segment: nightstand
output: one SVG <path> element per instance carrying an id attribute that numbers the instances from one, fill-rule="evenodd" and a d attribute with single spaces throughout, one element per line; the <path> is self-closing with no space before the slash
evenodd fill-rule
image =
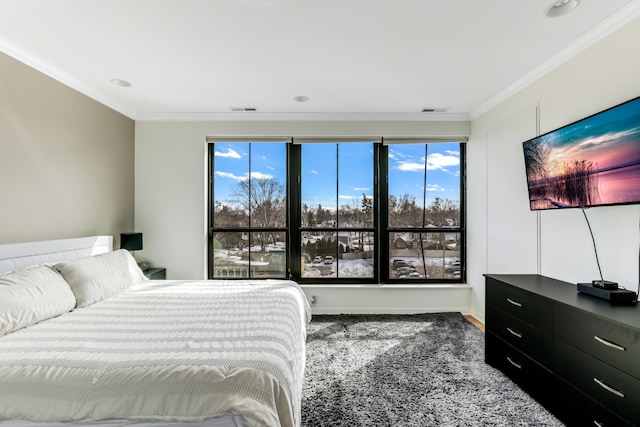
<path id="1" fill-rule="evenodd" d="M 143 271 L 144 274 L 148 279 L 153 280 L 165 280 L 166 278 L 166 268 L 147 268 L 149 269 Z"/>

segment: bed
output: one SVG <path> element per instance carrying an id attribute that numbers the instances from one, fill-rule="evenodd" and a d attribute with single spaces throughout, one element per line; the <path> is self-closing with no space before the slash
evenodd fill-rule
<path id="1" fill-rule="evenodd" d="M 184 426 L 197 427 L 298 427 L 305 356 L 306 327 L 310 319 L 310 308 L 299 286 L 289 280 L 254 280 L 148 281 L 129 252 L 112 249 L 112 236 L 95 236 L 85 238 L 0 245 L 0 427 L 27 427 L 75 425 L 89 425 L 94 427 L 139 426 L 168 427 Z"/>

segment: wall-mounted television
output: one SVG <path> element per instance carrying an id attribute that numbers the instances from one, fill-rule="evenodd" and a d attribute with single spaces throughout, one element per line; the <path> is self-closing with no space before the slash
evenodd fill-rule
<path id="1" fill-rule="evenodd" d="M 640 96 L 603 111 L 524 142 L 523 147 L 530 205 L 531 210 L 538 210 L 564 208 L 573 208 L 640 203 Z"/>

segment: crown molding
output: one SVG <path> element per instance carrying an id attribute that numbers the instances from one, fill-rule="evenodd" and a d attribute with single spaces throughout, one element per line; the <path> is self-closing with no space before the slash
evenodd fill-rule
<path id="1" fill-rule="evenodd" d="M 469 121 L 469 115 L 465 113 L 350 113 L 346 112 L 342 113 L 273 113 L 251 112 L 229 112 L 227 113 L 141 113 L 136 116 L 136 121 L 180 121 L 184 122 L 193 121 L 217 121 L 221 122 L 242 121 L 329 121 L 333 122 L 342 121 L 364 122 L 369 121 L 383 121 L 387 122 L 394 121 L 420 121 L 424 122 L 433 121 L 445 122 L 450 121 Z"/>
<path id="2" fill-rule="evenodd" d="M 497 106 L 547 74 L 570 59 L 598 42 L 624 25 L 640 16 L 640 2 L 631 0 L 628 4 L 621 8 L 570 44 L 545 61 L 521 78 L 473 110 L 469 114 L 470 120 L 474 120 Z"/>
<path id="3" fill-rule="evenodd" d="M 27 51 L 13 43 L 1 37 L 0 38 L 0 51 L 53 79 L 58 82 L 63 84 L 128 117 L 134 120 L 135 112 L 130 110 L 118 103 L 104 96 L 86 84 L 69 74 L 64 72 L 45 61 L 37 58 Z"/>

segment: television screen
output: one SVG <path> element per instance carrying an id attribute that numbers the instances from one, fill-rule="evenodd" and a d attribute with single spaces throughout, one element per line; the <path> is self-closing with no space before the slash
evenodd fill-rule
<path id="1" fill-rule="evenodd" d="M 524 142 L 523 147 L 530 204 L 531 210 L 584 207 L 640 203 L 640 96 L 619 105 Z"/>

